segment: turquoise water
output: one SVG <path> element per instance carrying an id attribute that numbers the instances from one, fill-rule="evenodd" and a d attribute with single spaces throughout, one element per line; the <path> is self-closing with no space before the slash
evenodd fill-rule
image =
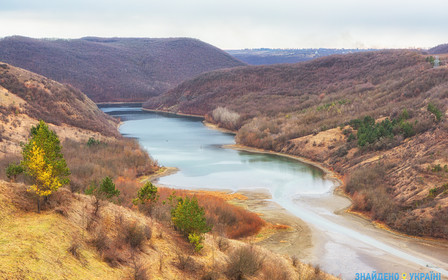
<path id="1" fill-rule="evenodd" d="M 261 189 L 268 190 L 272 196 L 272 200 L 306 222 L 313 231 L 313 247 L 311 257 L 304 261 L 320 265 L 323 270 L 341 276 L 345 279 L 354 279 L 355 273 L 384 272 L 416 272 L 427 271 L 429 267 L 448 276 L 448 257 L 446 248 L 441 247 L 439 254 L 443 259 L 433 258 L 434 247 L 414 239 L 396 236 L 373 227 L 368 223 L 343 215 L 336 215 L 335 212 L 351 204 L 347 199 L 333 195 L 333 182 L 323 178 L 323 172 L 319 169 L 292 159 L 275 155 L 244 152 L 222 148 L 223 145 L 234 144 L 234 135 L 206 128 L 200 118 L 175 116 L 169 114 L 145 112 L 138 107 L 103 107 L 103 111 L 122 120 L 120 131 L 125 136 L 137 138 L 140 144 L 163 166 L 176 167 L 180 170 L 172 175 L 160 178 L 157 183 L 177 188 L 198 189 Z"/>
<path id="2" fill-rule="evenodd" d="M 268 189 L 273 193 L 287 193 L 291 195 L 318 195 L 331 192 L 332 182 L 322 178 L 322 171 L 312 166 L 304 164 L 292 159 L 274 155 L 249 153 L 230 149 L 223 149 L 221 145 L 234 144 L 234 139 L 233 135 L 210 129 L 204 126 L 199 118 L 179 117 L 160 113 L 142 112 L 137 108 L 103 108 L 104 111 L 121 118 L 124 122 L 120 128 L 120 132 L 124 135 L 137 138 L 142 146 L 163 166 L 177 167 L 180 171 L 173 175 L 161 178 L 159 183 L 178 188 L 213 188 L 237 190 L 242 189 L 261 188 Z"/>

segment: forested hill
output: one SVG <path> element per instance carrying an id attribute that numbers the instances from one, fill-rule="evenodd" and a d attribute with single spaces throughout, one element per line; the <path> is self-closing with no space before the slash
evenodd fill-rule
<path id="1" fill-rule="evenodd" d="M 294 63 L 306 61 L 321 57 L 338 54 L 346 54 L 360 52 L 371 51 L 374 49 L 330 49 L 326 48 L 312 49 L 276 49 L 262 48 L 260 49 L 251 49 L 231 50 L 227 50 L 227 52 L 236 58 L 251 65 L 265 65 L 285 63 Z"/>
<path id="2" fill-rule="evenodd" d="M 448 44 L 442 44 L 440 45 L 439 45 L 428 50 L 429 53 L 432 54 L 448 54 Z"/>
<path id="3" fill-rule="evenodd" d="M 35 39 L 17 36 L 4 38 L 0 40 L 0 60 L 45 76 L 57 81 L 70 84 L 79 89 L 96 102 L 132 102 L 145 101 L 151 96 L 156 96 L 186 79 L 191 78 L 203 72 L 219 69 L 245 65 L 218 48 L 195 39 L 183 38 L 154 39 L 148 38 L 99 38 L 91 37 L 67 40 L 61 39 Z"/>
<path id="4" fill-rule="evenodd" d="M 446 65 L 436 69 L 428 62 L 427 57 L 415 51 L 397 51 L 382 51 L 330 56 L 300 63 L 263 66 L 250 66 L 209 72 L 187 81 L 158 97 L 152 98 L 144 104 L 145 108 L 158 109 L 193 114 L 205 115 L 219 106 L 224 106 L 241 114 L 250 116 L 297 112 L 313 107 L 323 106 L 329 103 L 346 100 L 343 111 L 338 116 L 338 121 L 343 122 L 362 114 L 373 113 L 377 116 L 387 113 L 398 104 L 412 102 L 416 107 L 427 97 L 436 93 L 433 89 L 446 82 L 447 69 Z M 325 115 L 318 119 L 328 119 Z"/>

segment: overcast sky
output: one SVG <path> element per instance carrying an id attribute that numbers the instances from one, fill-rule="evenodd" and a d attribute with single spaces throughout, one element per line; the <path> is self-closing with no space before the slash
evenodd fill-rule
<path id="1" fill-rule="evenodd" d="M 278 0 L 272 1 L 252 0 L 72 0 L 0 0 L 0 37 L 20 35 L 38 38 L 78 38 L 86 36 L 117 37 L 194 37 L 223 49 L 258 48 L 262 47 L 273 48 L 405 48 L 419 47 L 426 48 L 448 42 L 448 0 L 442 0 L 312 0 Z"/>

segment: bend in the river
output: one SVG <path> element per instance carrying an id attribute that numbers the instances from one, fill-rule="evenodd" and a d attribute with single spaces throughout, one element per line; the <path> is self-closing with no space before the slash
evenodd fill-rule
<path id="1" fill-rule="evenodd" d="M 122 118 L 123 123 L 119 130 L 125 136 L 137 138 L 142 146 L 162 165 L 180 168 L 178 173 L 160 178 L 159 183 L 175 188 L 202 189 L 268 189 L 274 201 L 310 225 L 315 236 L 314 257 L 313 262 L 317 263 L 326 271 L 347 279 L 353 279 L 356 273 L 369 273 L 373 271 L 380 273 L 402 273 L 435 271 L 448 277 L 448 251 L 445 245 L 397 235 L 375 228 L 371 224 L 350 215 L 336 215 L 336 211 L 350 205 L 348 199 L 333 195 L 333 181 L 324 178 L 322 170 L 290 158 L 268 154 L 247 152 L 221 148 L 222 146 L 235 143 L 233 135 L 210 129 L 202 124 L 201 119 L 164 114 L 145 112 L 139 108 L 125 107 L 102 107 L 106 113 Z"/>

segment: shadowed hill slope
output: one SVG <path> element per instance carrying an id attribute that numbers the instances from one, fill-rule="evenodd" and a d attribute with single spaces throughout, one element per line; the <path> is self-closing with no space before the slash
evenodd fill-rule
<path id="1" fill-rule="evenodd" d="M 448 52 L 448 44 L 443 44 L 439 45 L 428 50 L 429 53 L 432 54 L 447 54 Z"/>
<path id="2" fill-rule="evenodd" d="M 131 102 L 146 101 L 148 97 L 160 94 L 184 80 L 195 76 L 203 72 L 224 68 L 245 65 L 217 48 L 195 39 L 181 38 L 158 39 L 142 38 L 100 38 L 90 37 L 78 39 L 66 40 L 33 39 L 24 37 L 14 36 L 0 40 L 0 60 L 45 76 L 57 81 L 70 84 L 79 89 L 96 102 Z"/>
<path id="3" fill-rule="evenodd" d="M 344 106 L 347 111 L 339 116 L 339 123 L 361 114 L 372 113 L 380 114 L 395 106 L 393 103 L 407 102 L 409 100 L 423 100 L 427 95 L 437 93 L 431 90 L 446 83 L 447 68 L 433 69 L 423 56 L 416 52 L 408 51 L 380 51 L 345 55 L 337 55 L 318 59 L 308 62 L 289 65 L 253 66 L 209 72 L 187 81 L 158 97 L 152 98 L 144 104 L 145 108 L 165 110 L 186 113 L 204 115 L 219 106 L 224 106 L 241 114 L 252 116 L 260 115 L 274 115 L 278 113 L 297 112 L 315 106 L 324 105 L 329 102 L 345 99 L 350 102 Z"/>
<path id="4" fill-rule="evenodd" d="M 294 63 L 312 60 L 321 57 L 338 54 L 344 54 L 369 51 L 365 49 L 328 49 L 324 48 L 314 49 L 276 49 L 263 48 L 259 49 L 226 50 L 227 52 L 236 58 L 251 65 L 265 65 L 285 63 Z"/>

